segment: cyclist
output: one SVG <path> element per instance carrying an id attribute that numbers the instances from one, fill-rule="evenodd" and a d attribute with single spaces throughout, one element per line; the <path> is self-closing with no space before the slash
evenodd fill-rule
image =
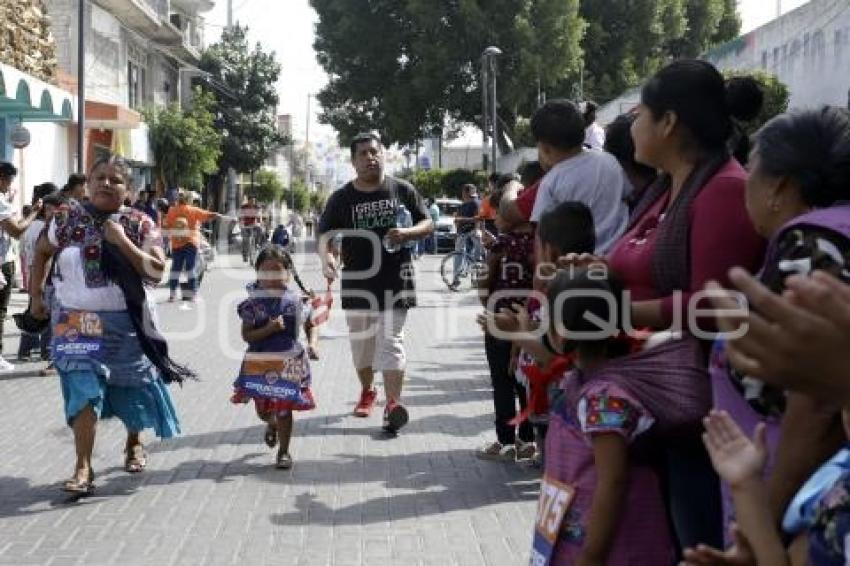
<path id="1" fill-rule="evenodd" d="M 250 246 L 252 241 L 251 235 L 253 232 L 253 244 L 258 247 L 263 240 L 262 216 L 262 211 L 258 205 L 256 197 L 252 196 L 248 201 L 240 207 L 239 216 L 242 235 L 242 251 L 243 261 L 248 262 L 251 256 Z"/>
<path id="2" fill-rule="evenodd" d="M 457 228 L 457 237 L 455 243 L 455 251 L 464 252 L 474 255 L 473 257 L 479 258 L 483 255 L 480 244 L 480 240 L 474 237 L 480 206 L 477 193 L 477 187 L 472 184 L 465 184 L 462 189 L 462 198 L 463 202 L 459 208 L 454 221 Z M 453 271 L 454 275 L 452 284 L 450 288 L 455 289 L 460 286 L 459 275 L 465 255 L 457 254 L 455 258 Z"/>

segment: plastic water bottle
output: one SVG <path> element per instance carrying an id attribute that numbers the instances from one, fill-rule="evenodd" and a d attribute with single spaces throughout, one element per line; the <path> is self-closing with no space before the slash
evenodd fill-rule
<path id="1" fill-rule="evenodd" d="M 412 226 L 412 217 L 410 213 L 404 205 L 399 205 L 396 211 L 396 221 L 395 226 L 398 228 L 407 228 Z M 387 235 L 383 239 L 383 245 L 386 251 L 390 253 L 397 253 L 401 250 L 403 245 L 406 247 L 411 247 L 411 242 L 404 244 L 397 244 L 392 242 Z"/>

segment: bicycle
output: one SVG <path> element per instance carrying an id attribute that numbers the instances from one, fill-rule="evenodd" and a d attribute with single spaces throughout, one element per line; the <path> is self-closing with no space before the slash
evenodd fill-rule
<path id="1" fill-rule="evenodd" d="M 254 266 L 259 252 L 265 244 L 260 226 L 253 225 L 242 228 L 242 238 L 243 236 L 242 249 L 243 261 L 246 261 L 250 266 Z"/>
<path id="2" fill-rule="evenodd" d="M 486 259 L 482 242 L 482 232 L 479 228 L 466 234 L 458 234 L 457 238 L 463 242 L 456 250 L 447 254 L 441 262 L 441 278 L 450 291 L 458 292 L 476 289 L 487 268 Z"/>

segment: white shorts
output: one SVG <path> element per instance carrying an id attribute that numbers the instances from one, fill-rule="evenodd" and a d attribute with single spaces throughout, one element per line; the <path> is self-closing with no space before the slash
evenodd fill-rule
<path id="1" fill-rule="evenodd" d="M 404 337 L 404 327 L 407 313 L 407 309 L 389 309 L 384 311 L 346 310 L 346 319 L 349 330 L 349 338 L 354 366 L 357 370 L 371 368 L 375 371 L 404 371 L 406 364 L 406 356 L 403 343 Z"/>

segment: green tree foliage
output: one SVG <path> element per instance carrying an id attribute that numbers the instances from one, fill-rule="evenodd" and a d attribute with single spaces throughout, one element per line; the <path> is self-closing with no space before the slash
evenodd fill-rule
<path id="1" fill-rule="evenodd" d="M 758 116 L 752 120 L 741 124 L 748 135 L 752 135 L 768 121 L 772 118 L 787 111 L 790 98 L 789 88 L 774 75 L 763 71 L 754 72 L 728 72 L 724 75 L 728 78 L 738 76 L 751 76 L 758 81 L 764 93 L 764 103 Z"/>
<path id="2" fill-rule="evenodd" d="M 260 169 L 255 176 L 255 183 L 252 193 L 260 202 L 267 203 L 277 202 L 283 194 L 284 188 L 277 172 L 267 169 Z"/>
<path id="3" fill-rule="evenodd" d="M 408 144 L 423 136 L 441 132 L 450 137 L 453 124 L 480 122 L 482 100 L 480 80 L 481 53 L 489 44 L 500 47 L 498 90 L 500 120 L 512 131 L 519 117 L 531 115 L 536 108 L 538 90 L 551 98 L 579 96 L 579 71 L 583 69 L 584 97 L 603 103 L 636 85 L 672 58 L 696 56 L 714 45 L 735 38 L 741 26 L 733 0 L 311 0 L 319 16 L 315 46 L 319 61 L 332 79 L 318 97 L 324 109 L 321 120 L 335 127 L 344 141 L 359 131 L 377 129 L 388 143 Z"/>
<path id="4" fill-rule="evenodd" d="M 280 64 L 276 61 L 274 52 L 266 53 L 258 42 L 252 49 L 248 44 L 246 28 L 238 25 L 224 31 L 219 42 L 209 47 L 202 55 L 199 67 L 209 73 L 206 87 L 216 98 L 215 112 L 218 116 L 217 124 L 223 136 L 223 153 L 220 165 L 221 172 L 232 166 L 238 172 L 248 172 L 260 169 L 270 153 L 288 141 L 278 131 L 276 113 L 278 98 L 275 85 L 280 75 Z"/>
<path id="5" fill-rule="evenodd" d="M 214 116 L 211 110 L 215 103 L 211 95 L 196 89 L 191 110 L 185 112 L 175 105 L 158 109 L 154 108 L 144 111 L 144 117 L 149 129 L 149 140 L 156 164 L 156 171 L 162 182 L 168 187 L 180 186 L 197 188 L 202 185 L 202 175 L 216 172 L 221 151 L 221 136 L 214 124 Z"/>
<path id="6" fill-rule="evenodd" d="M 327 193 L 323 192 L 314 192 L 310 194 L 310 209 L 314 211 L 322 211 L 324 208 L 327 201 L 328 197 Z"/>
<path id="7" fill-rule="evenodd" d="M 283 194 L 286 205 L 291 208 L 294 203 L 294 209 L 301 213 L 307 212 L 311 204 L 311 193 L 304 183 L 297 179 L 290 188 L 285 190 Z"/>
<path id="8" fill-rule="evenodd" d="M 481 114 L 480 55 L 488 45 L 497 45 L 505 52 L 499 61 L 500 117 L 510 125 L 516 113 L 530 113 L 535 107 L 538 79 L 541 89 L 552 88 L 567 77 L 576 75 L 581 52 L 579 45 L 584 27 L 578 16 L 578 0 L 371 0 L 310 0 L 319 17 L 315 46 L 320 63 L 330 76 L 330 82 L 318 96 L 324 110 L 320 119 L 336 128 L 344 141 L 359 131 L 377 129 L 387 143 L 410 143 L 426 134 L 443 130 L 446 123 L 477 122 Z"/>
<path id="9" fill-rule="evenodd" d="M 621 0 L 583 0 L 580 15 L 589 23 L 582 46 L 585 54 L 585 97 L 601 102 L 606 102 L 639 83 L 672 58 L 695 57 L 714 45 L 730 40 L 738 35 L 741 23 L 737 11 L 735 0 L 635 0 L 628 2 Z"/>
<path id="10" fill-rule="evenodd" d="M 437 169 L 429 170 L 417 170 L 409 171 L 402 176 L 416 187 L 419 193 L 426 198 L 448 197 L 453 198 L 460 198 L 461 188 L 464 184 L 470 183 L 476 185 L 479 189 L 486 185 L 487 177 L 485 172 L 476 172 L 460 168 L 451 170 L 441 170 Z"/>

